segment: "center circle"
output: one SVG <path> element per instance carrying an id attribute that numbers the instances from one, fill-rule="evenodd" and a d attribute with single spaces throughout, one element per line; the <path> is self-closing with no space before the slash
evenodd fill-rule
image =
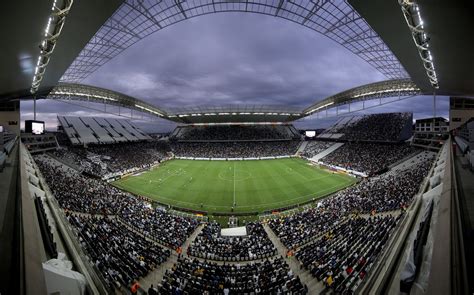
<path id="1" fill-rule="evenodd" d="M 241 170 L 237 170 L 230 169 L 222 171 L 219 174 L 219 178 L 223 179 L 221 180 L 232 181 L 240 181 L 245 180 L 251 178 L 251 176 L 250 172 Z"/>

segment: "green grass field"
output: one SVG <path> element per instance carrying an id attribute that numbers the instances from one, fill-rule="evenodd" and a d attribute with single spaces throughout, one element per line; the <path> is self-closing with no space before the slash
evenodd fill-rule
<path id="1" fill-rule="evenodd" d="M 122 189 L 157 200 L 159 202 L 183 208 L 205 211 L 210 213 L 223 212 L 231 212 L 232 204 L 236 204 L 234 212 L 262 212 L 267 210 L 280 208 L 320 198 L 350 185 L 355 182 L 355 178 L 345 175 L 330 172 L 311 165 L 303 159 L 293 158 L 291 159 L 236 161 L 174 160 L 168 161 L 150 171 L 120 179 L 112 184 Z"/>

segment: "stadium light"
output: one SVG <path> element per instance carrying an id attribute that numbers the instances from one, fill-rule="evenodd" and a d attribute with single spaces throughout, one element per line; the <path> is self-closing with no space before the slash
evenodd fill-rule
<path id="1" fill-rule="evenodd" d="M 44 38 L 40 44 L 40 51 L 32 80 L 32 84 L 30 90 L 32 94 L 36 93 L 42 81 L 46 68 L 49 63 L 52 54 L 56 46 L 56 43 L 60 35 L 62 30 L 65 23 L 66 18 L 73 4 L 73 0 L 62 0 L 63 8 L 57 7 L 57 0 L 54 0 L 51 11 L 52 11 L 47 23 L 46 27 L 44 31 Z"/>
<path id="2" fill-rule="evenodd" d="M 428 35 L 424 30 L 424 22 L 421 16 L 419 5 L 411 0 L 398 0 L 403 14 L 407 24 L 412 34 L 413 40 L 417 48 L 424 67 L 427 75 L 431 84 L 435 89 L 439 89 L 439 84 L 433 61 L 433 57 L 429 48 L 429 43 L 430 39 Z"/>
<path id="3" fill-rule="evenodd" d="M 136 107 L 145 111 L 161 116 L 165 116 L 161 113 L 146 107 L 142 106 L 138 104 L 135 104 L 135 108 Z"/>
<path id="4" fill-rule="evenodd" d="M 353 95 L 352 97 L 355 98 L 373 95 L 375 94 L 379 94 L 395 92 L 415 91 L 419 90 L 420 89 L 413 87 L 405 87 L 407 88 L 389 89 L 381 90 L 365 92 L 360 94 Z"/>
<path id="5" fill-rule="evenodd" d="M 105 100 L 116 101 L 116 99 L 109 97 L 93 94 L 92 95 L 88 93 L 76 92 L 57 91 L 53 91 L 52 90 L 51 95 L 64 95 L 71 96 L 86 97 L 90 97 L 92 96 L 96 98 L 101 98 Z"/>
<path id="6" fill-rule="evenodd" d="M 327 103 L 311 110 L 305 113 L 306 114 L 310 114 L 319 110 L 325 107 L 327 107 L 334 104 L 334 102 L 330 102 L 328 103 Z"/>

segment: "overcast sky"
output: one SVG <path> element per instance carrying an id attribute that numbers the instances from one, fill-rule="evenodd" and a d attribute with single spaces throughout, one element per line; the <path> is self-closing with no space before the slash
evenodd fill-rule
<path id="1" fill-rule="evenodd" d="M 387 79 L 368 64 L 338 44 L 315 32 L 299 25 L 275 17 L 240 13 L 227 13 L 197 17 L 174 25 L 152 35 L 129 48 L 83 81 L 83 83 L 115 90 L 144 100 L 164 109 L 192 106 L 241 104 L 289 105 L 303 108 L 326 97 L 360 85 Z M 61 102 L 42 101 L 37 104 L 38 119 L 47 121 L 47 127 L 51 129 L 57 125 L 56 115 L 102 115 L 103 105 L 86 105 L 102 111 L 89 109 Z M 432 116 L 432 97 L 416 97 L 372 109 L 368 112 L 412 111 L 416 118 Z M 326 127 L 333 120 L 310 118 L 299 122 L 298 126 L 308 128 Z M 162 120 L 154 123 L 137 122 L 147 131 L 171 129 L 174 125 Z M 437 115 L 447 116 L 448 104 L 447 98 L 441 96 L 438 100 Z M 32 118 L 32 102 L 23 102 L 22 107 L 23 120 Z M 107 111 L 115 112 L 119 109 L 107 107 Z"/>

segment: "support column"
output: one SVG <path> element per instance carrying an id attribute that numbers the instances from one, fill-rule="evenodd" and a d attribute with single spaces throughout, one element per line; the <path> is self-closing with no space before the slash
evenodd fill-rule
<path id="1" fill-rule="evenodd" d="M 435 126 L 436 120 L 435 121 L 436 113 L 436 93 L 434 90 L 433 95 L 433 115 L 432 132 L 436 131 L 435 130 Z"/>
<path id="2" fill-rule="evenodd" d="M 35 94 L 33 101 L 34 99 L 34 120 L 36 120 L 36 96 Z"/>

